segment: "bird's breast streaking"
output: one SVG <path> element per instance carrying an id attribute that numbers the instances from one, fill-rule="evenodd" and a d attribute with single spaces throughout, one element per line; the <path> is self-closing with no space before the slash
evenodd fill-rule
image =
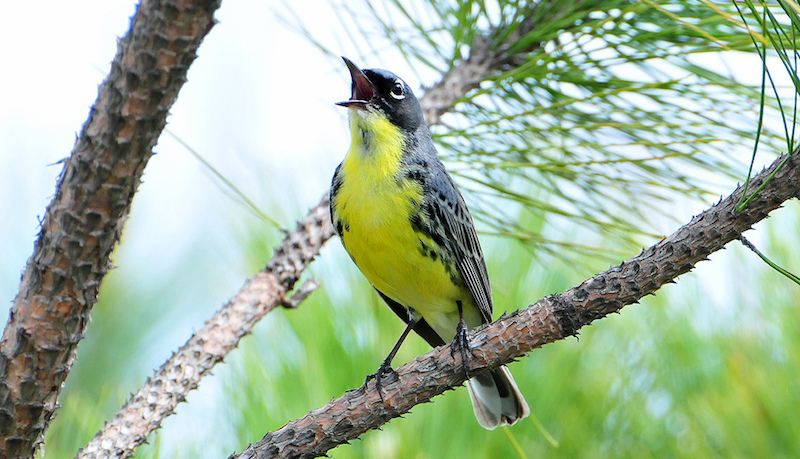
<path id="1" fill-rule="evenodd" d="M 380 114 L 364 110 L 352 113 L 350 122 L 352 137 L 351 148 L 336 173 L 332 189 L 332 201 L 335 227 L 349 255 L 367 278 L 379 291 L 406 307 L 419 312 L 444 340 L 450 340 L 454 336 L 458 315 L 454 306 L 458 300 L 469 305 L 474 301 L 452 259 L 425 229 L 431 227 L 429 212 L 423 202 L 423 191 L 428 184 L 429 171 L 418 164 L 412 164 L 403 153 L 407 140 L 401 131 Z M 480 317 L 476 317 L 469 321 L 481 323 Z"/>

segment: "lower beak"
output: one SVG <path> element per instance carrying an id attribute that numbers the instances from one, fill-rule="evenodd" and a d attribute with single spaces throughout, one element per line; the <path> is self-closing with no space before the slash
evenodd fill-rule
<path id="1" fill-rule="evenodd" d="M 362 109 L 366 110 L 367 106 L 369 102 L 365 101 L 357 100 L 350 100 L 346 101 L 337 102 L 334 104 L 348 108 L 355 109 Z"/>

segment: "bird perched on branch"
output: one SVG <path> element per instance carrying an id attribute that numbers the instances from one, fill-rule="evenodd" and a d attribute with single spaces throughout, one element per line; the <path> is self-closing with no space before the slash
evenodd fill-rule
<path id="1" fill-rule="evenodd" d="M 454 347 L 460 347 L 463 364 L 468 379 L 467 362 L 467 330 L 491 321 L 493 306 L 492 295 L 483 255 L 471 216 L 461 195 L 439 159 L 417 98 L 405 82 L 390 71 L 375 69 L 361 69 L 344 57 L 352 79 L 351 99 L 337 104 L 348 108 L 352 145 L 333 176 L 331 194 L 331 214 L 334 227 L 351 258 L 387 304 L 408 326 L 376 373 L 367 377 L 367 383 L 374 378 L 380 394 L 381 377 L 393 371 L 391 361 L 409 332 L 413 330 L 434 347 L 455 339 Z M 474 375 L 467 383 L 476 418 L 482 427 L 489 429 L 513 423 L 529 414 L 529 409 L 509 370 L 503 365 L 493 371 Z"/>

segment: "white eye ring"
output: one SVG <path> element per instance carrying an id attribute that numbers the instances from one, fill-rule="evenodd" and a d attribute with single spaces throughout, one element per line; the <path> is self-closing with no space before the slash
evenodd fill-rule
<path id="1" fill-rule="evenodd" d="M 390 90 L 390 94 L 393 98 L 397 100 L 401 100 L 405 98 L 405 94 L 404 87 L 402 80 L 396 79 L 393 84 L 392 88 Z"/>

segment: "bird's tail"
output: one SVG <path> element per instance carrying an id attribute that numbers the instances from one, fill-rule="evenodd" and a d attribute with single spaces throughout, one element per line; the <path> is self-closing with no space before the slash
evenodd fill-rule
<path id="1" fill-rule="evenodd" d="M 518 420 L 529 415 L 529 408 L 510 372 L 506 366 L 501 366 L 493 371 L 475 376 L 466 382 L 476 418 L 481 426 L 487 429 L 492 430 L 502 425 L 512 425 Z"/>

